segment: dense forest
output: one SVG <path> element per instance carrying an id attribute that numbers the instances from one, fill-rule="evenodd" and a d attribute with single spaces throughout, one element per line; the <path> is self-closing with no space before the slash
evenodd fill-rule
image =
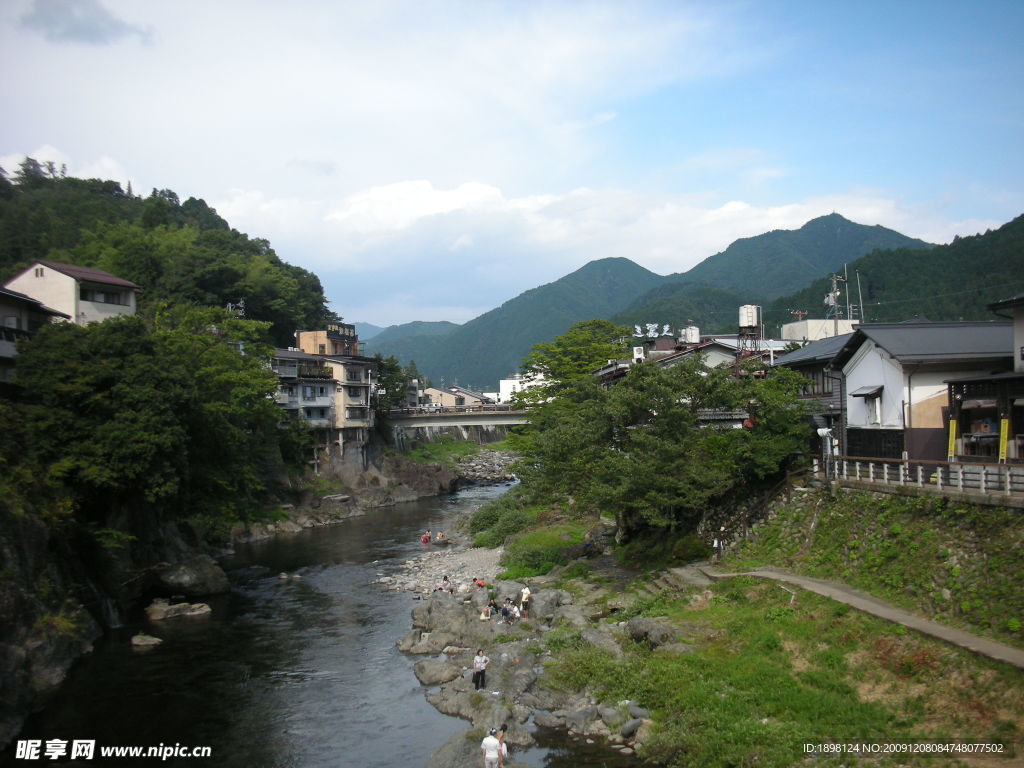
<path id="1" fill-rule="evenodd" d="M 923 250 L 901 248 L 894 250 L 877 250 L 848 264 L 850 304 L 858 305 L 863 295 L 864 313 L 855 313 L 867 323 L 924 319 L 935 321 L 988 320 L 993 318 L 986 305 L 1024 291 L 1024 216 L 1020 216 L 1000 227 L 972 237 L 956 237 L 952 243 Z M 822 298 L 830 291 L 830 281 L 824 276 L 802 291 L 776 300 L 765 309 L 765 322 L 774 324 L 791 321 L 790 309 L 817 311 L 823 316 Z"/>
<path id="2" fill-rule="evenodd" d="M 182 203 L 172 190 L 154 190 L 145 199 L 123 189 L 117 182 L 67 177 L 62 169 L 27 158 L 10 179 L 0 168 L 0 282 L 6 281 L 36 260 L 44 259 L 100 269 L 142 285 L 140 313 L 161 302 L 207 306 L 244 305 L 245 318 L 269 323 L 269 341 L 281 347 L 292 346 L 295 330 L 317 328 L 336 318 L 327 307 L 321 283 L 315 274 L 280 260 L 267 241 L 235 231 L 203 200 L 190 197 Z"/>

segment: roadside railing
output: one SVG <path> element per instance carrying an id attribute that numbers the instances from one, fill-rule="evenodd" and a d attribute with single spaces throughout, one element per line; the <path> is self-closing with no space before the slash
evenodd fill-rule
<path id="1" fill-rule="evenodd" d="M 921 488 L 939 492 L 976 493 L 991 495 L 1024 496 L 1024 465 L 974 462 L 948 462 L 929 460 L 922 461 L 840 456 L 829 458 L 824 464 L 816 459 L 814 463 L 815 473 L 836 481 L 872 485 L 887 489 L 906 488 Z"/>
<path id="2" fill-rule="evenodd" d="M 505 412 L 521 411 L 523 410 L 507 404 L 495 404 L 491 405 L 459 406 L 451 406 L 428 408 L 398 408 L 387 411 L 390 415 L 417 416 L 427 416 L 445 413 Z"/>

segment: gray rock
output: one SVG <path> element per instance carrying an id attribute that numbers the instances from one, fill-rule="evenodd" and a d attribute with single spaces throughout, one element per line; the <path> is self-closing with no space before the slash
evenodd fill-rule
<path id="1" fill-rule="evenodd" d="M 597 707 L 589 706 L 569 713 L 565 717 L 566 723 L 570 730 L 581 733 L 585 733 L 598 717 L 598 712 Z"/>
<path id="2" fill-rule="evenodd" d="M 445 660 L 423 659 L 414 665 L 414 673 L 422 685 L 433 686 L 448 682 L 460 676 L 463 672 L 462 667 Z"/>
<path id="3" fill-rule="evenodd" d="M 619 711 L 613 708 L 607 707 L 598 707 L 598 713 L 600 718 L 607 726 L 611 727 L 622 721 L 623 718 Z"/>
<path id="4" fill-rule="evenodd" d="M 549 712 L 541 710 L 535 713 L 533 720 L 536 725 L 549 728 L 557 728 L 566 725 L 564 720 Z"/>
<path id="5" fill-rule="evenodd" d="M 157 577 L 160 588 L 168 594 L 182 594 L 189 597 L 230 592 L 230 585 L 224 570 L 207 554 L 192 555 L 177 563 L 157 571 Z"/>
<path id="6" fill-rule="evenodd" d="M 631 704 L 628 708 L 630 714 L 633 718 L 644 719 L 649 718 L 650 714 L 648 710 L 635 704 Z"/>
<path id="7" fill-rule="evenodd" d="M 163 640 L 143 633 L 139 633 L 132 637 L 131 642 L 133 648 L 141 649 L 154 647 L 162 644 Z"/>
<path id="8" fill-rule="evenodd" d="M 644 643 L 653 649 L 677 639 L 676 630 L 664 622 L 656 619 L 641 617 L 635 617 L 627 622 L 626 629 L 629 635 L 634 641 Z"/>
<path id="9" fill-rule="evenodd" d="M 619 729 L 619 734 L 626 738 L 632 737 L 643 723 L 642 718 L 634 717 L 636 718 L 626 721 Z"/>

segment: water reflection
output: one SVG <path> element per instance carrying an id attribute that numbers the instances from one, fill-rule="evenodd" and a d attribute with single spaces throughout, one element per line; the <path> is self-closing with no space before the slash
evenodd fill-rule
<path id="1" fill-rule="evenodd" d="M 423 528 L 449 530 L 455 516 L 503 492 L 505 488 L 477 488 L 449 497 L 383 509 L 329 528 L 311 530 L 241 547 L 227 563 L 234 591 L 211 601 L 213 615 L 203 619 L 182 619 L 150 624 L 139 615 L 101 642 L 92 656 L 78 664 L 49 708 L 29 720 L 19 739 L 89 739 L 100 745 L 169 745 L 212 746 L 211 760 L 169 759 L 161 765 L 212 765 L 243 768 L 389 767 L 425 764 L 431 753 L 467 723 L 437 713 L 425 700 L 411 669 L 414 660 L 399 654 L 394 642 L 409 630 L 410 595 L 383 591 L 371 582 L 377 572 L 393 570 L 422 550 L 417 536 Z M 534 749 L 516 756 L 534 765 L 560 768 L 576 757 L 573 767 L 609 765 L 608 753 L 592 758 L 553 735 L 550 749 Z M 163 638 L 164 644 L 144 654 L 131 651 L 129 637 L 140 629 Z M 49 765 L 104 765 L 99 757 L 91 761 L 46 761 Z M 280 572 L 300 575 L 299 580 L 277 578 Z M 131 761 L 115 759 L 107 764 L 126 765 Z M 13 758 L 13 749 L 0 757 Z"/>

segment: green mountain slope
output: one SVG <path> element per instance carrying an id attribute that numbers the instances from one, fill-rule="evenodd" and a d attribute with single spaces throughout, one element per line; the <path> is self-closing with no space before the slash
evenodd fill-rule
<path id="1" fill-rule="evenodd" d="M 844 264 L 880 248 L 929 248 L 933 246 L 883 227 L 860 225 L 834 213 L 809 221 L 798 230 L 777 230 L 754 237 L 737 240 L 725 250 L 706 259 L 686 273 L 667 276 L 664 283 L 638 299 L 623 313 L 613 319 L 629 323 L 648 322 L 668 323 L 674 327 L 692 322 L 708 332 L 734 332 L 737 321 L 737 308 L 743 304 L 767 305 L 772 299 L 792 292 L 816 278 L 842 268 Z"/>
<path id="2" fill-rule="evenodd" d="M 860 289 L 866 309 L 866 320 L 870 322 L 896 321 L 921 317 L 936 321 L 992 319 L 991 313 L 985 309 L 986 304 L 1011 296 L 1024 290 L 1024 216 L 1020 216 L 996 230 L 970 237 L 955 239 L 952 243 L 922 250 L 901 249 L 876 251 L 849 264 L 851 301 L 855 304 L 859 302 L 856 272 L 860 273 Z M 801 292 L 775 300 L 765 311 L 765 321 L 773 326 L 791 320 L 789 309 L 805 310 L 823 317 L 823 298 L 830 288 L 828 279 L 819 279 Z"/>
<path id="3" fill-rule="evenodd" d="M 437 384 L 443 379 L 446 384 L 456 383 L 488 391 L 496 389 L 498 380 L 515 372 L 533 344 L 549 340 L 562 333 L 579 320 L 608 317 L 624 309 L 639 295 L 644 293 L 665 279 L 624 258 L 610 258 L 594 261 L 556 281 L 530 290 L 455 329 L 448 335 L 425 344 L 414 351 L 406 351 L 393 341 L 377 337 L 367 346 L 368 350 L 398 357 L 404 363 L 415 358 L 418 369 Z"/>
<path id="4" fill-rule="evenodd" d="M 636 300 L 625 310 L 609 318 L 614 322 L 630 326 L 648 323 L 668 324 L 675 330 L 688 325 L 697 325 L 704 332 L 734 332 L 737 318 L 737 309 L 741 304 L 756 303 L 750 297 L 703 283 L 696 283 L 680 285 L 675 279 L 656 288 Z"/>

